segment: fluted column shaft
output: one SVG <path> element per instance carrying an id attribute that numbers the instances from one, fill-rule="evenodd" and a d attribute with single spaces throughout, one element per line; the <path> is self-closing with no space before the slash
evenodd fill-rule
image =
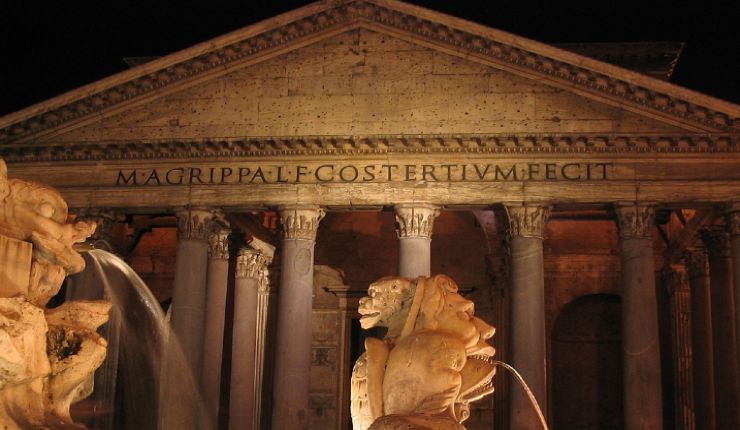
<path id="1" fill-rule="evenodd" d="M 206 299 L 206 280 L 208 264 L 208 238 L 213 220 L 217 213 L 211 210 L 196 208 L 177 209 L 179 241 L 178 239 L 171 312 L 171 330 L 165 355 L 163 390 L 162 399 L 160 403 L 161 415 L 161 428 L 194 428 L 199 419 L 203 419 L 198 389 L 202 364 L 204 322 Z"/>
<path id="2" fill-rule="evenodd" d="M 257 300 L 256 343 L 255 360 L 255 397 L 254 430 L 269 429 L 270 416 L 264 416 L 271 404 L 271 398 L 266 396 L 272 396 L 272 386 L 270 378 L 272 374 L 271 369 L 272 363 L 271 358 L 274 342 L 275 321 L 274 284 L 275 274 L 266 270 L 263 277 L 258 285 Z M 254 238 L 249 245 L 258 250 L 271 262 L 276 249 L 271 245 Z"/>
<path id="3" fill-rule="evenodd" d="M 739 402 L 738 383 L 737 352 L 735 345 L 735 324 L 733 304 L 734 299 L 731 269 L 729 235 L 726 229 L 722 227 L 713 227 L 702 232 L 702 237 L 709 251 L 710 280 L 714 358 L 716 423 L 719 430 L 740 428 L 740 419 L 738 415 L 738 400 Z"/>
<path id="4" fill-rule="evenodd" d="M 271 426 L 276 430 L 292 429 L 303 430 L 308 428 L 309 414 L 309 382 L 312 334 L 312 308 L 314 253 L 315 242 L 318 225 L 324 214 L 323 210 L 317 207 L 282 207 L 280 211 L 283 232 L 281 266 L 281 280 L 278 293 L 277 321 L 273 391 L 273 406 Z"/>
<path id="5" fill-rule="evenodd" d="M 230 401 L 229 428 L 235 430 L 252 429 L 254 425 L 256 409 L 256 391 L 255 386 L 256 364 L 258 290 L 262 284 L 267 282 L 267 267 L 272 259 L 253 249 L 241 248 L 237 257 L 235 280 L 231 379 L 230 392 Z"/>
<path id="6" fill-rule="evenodd" d="M 544 279 L 543 240 L 546 221 L 549 214 L 549 207 L 538 205 L 506 205 L 509 223 L 511 262 L 511 364 L 520 372 L 535 396 L 545 416 L 546 412 L 547 389 Z M 524 390 L 516 383 L 512 383 L 510 393 L 510 428 L 518 430 L 541 429 L 541 423 Z"/>
<path id="7" fill-rule="evenodd" d="M 711 430 L 716 429 L 714 386 L 714 364 L 712 334 L 712 323 L 710 289 L 709 272 L 706 250 L 702 249 L 695 249 L 686 253 L 685 258 L 688 271 L 691 294 L 691 318 L 694 395 L 695 428 Z"/>
<path id="8" fill-rule="evenodd" d="M 622 324 L 624 383 L 624 422 L 626 430 L 658 430 L 663 428 L 663 422 L 658 313 L 656 294 L 652 234 L 654 211 L 651 207 L 632 204 L 624 204 L 616 207 L 620 238 L 622 282 Z"/>
<path id="9" fill-rule="evenodd" d="M 434 222 L 439 213 L 439 207 L 432 205 L 419 203 L 397 204 L 395 208 L 398 227 L 397 233 L 399 240 L 399 264 L 398 271 L 400 276 L 412 278 L 431 275 L 431 238 Z"/>
<path id="10" fill-rule="evenodd" d="M 208 237 L 209 252 L 208 267 L 206 282 L 206 299 L 205 312 L 202 368 L 200 381 L 202 394 L 209 421 L 215 429 L 217 425 L 220 400 L 220 388 L 223 348 L 226 302 L 226 298 L 228 286 L 229 256 L 229 237 L 231 230 L 224 228 L 215 228 Z"/>

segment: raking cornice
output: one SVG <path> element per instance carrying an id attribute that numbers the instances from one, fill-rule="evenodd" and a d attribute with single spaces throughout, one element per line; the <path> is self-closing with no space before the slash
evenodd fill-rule
<path id="1" fill-rule="evenodd" d="M 704 95 L 687 89 L 524 38 L 394 0 L 326 0 L 289 12 L 162 58 L 0 118 L 0 143 L 31 140 L 36 136 L 58 128 L 67 127 L 146 98 L 204 75 L 221 73 L 244 62 L 254 62 L 321 39 L 344 29 L 359 26 L 390 33 L 485 64 L 499 67 L 530 78 L 535 76 L 547 83 L 616 104 L 635 112 L 685 126 L 698 132 L 714 132 L 735 133 L 739 131 L 740 106 Z"/>

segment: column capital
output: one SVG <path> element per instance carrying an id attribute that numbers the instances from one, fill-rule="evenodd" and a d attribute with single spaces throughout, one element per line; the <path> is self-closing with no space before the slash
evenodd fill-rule
<path id="1" fill-rule="evenodd" d="M 425 203 L 404 203 L 395 205 L 395 217 L 398 225 L 397 234 L 399 238 L 416 237 L 431 239 L 434 221 L 440 212 L 439 206 Z"/>
<path id="2" fill-rule="evenodd" d="M 227 228 L 213 228 L 208 236 L 209 254 L 209 258 L 217 260 L 229 260 L 229 239 L 231 232 L 231 230 Z"/>
<path id="3" fill-rule="evenodd" d="M 621 239 L 648 239 L 652 238 L 652 230 L 655 214 L 654 206 L 647 204 L 630 202 L 628 203 L 616 203 L 614 207 L 617 219 L 619 234 Z"/>
<path id="4" fill-rule="evenodd" d="M 550 213 L 551 207 L 545 204 L 527 204 L 519 203 L 517 204 L 504 204 L 509 223 L 509 235 L 512 237 L 531 237 L 543 239 L 544 235 L 546 223 Z"/>
<path id="5" fill-rule="evenodd" d="M 239 249 L 236 261 L 236 271 L 235 276 L 238 278 L 255 278 L 260 279 L 266 276 L 267 266 L 271 263 L 272 258 L 257 250 L 244 247 Z"/>
<path id="6" fill-rule="evenodd" d="M 709 272 L 709 269 L 706 249 L 702 248 L 692 248 L 685 251 L 683 257 L 688 273 L 691 278 L 707 276 Z"/>
<path id="7" fill-rule="evenodd" d="M 702 241 L 703 241 L 711 257 L 730 257 L 730 235 L 726 226 L 720 226 L 716 225 L 702 229 L 700 233 Z"/>
<path id="8" fill-rule="evenodd" d="M 688 283 L 687 271 L 682 265 L 670 265 L 662 270 L 662 276 L 667 292 L 671 296 L 677 291 L 682 289 Z"/>
<path id="9" fill-rule="evenodd" d="M 740 203 L 736 203 L 729 206 L 728 207 L 725 213 L 726 224 L 727 224 L 730 235 L 734 237 L 736 236 L 740 236 Z"/>
<path id="10" fill-rule="evenodd" d="M 235 276 L 237 279 L 252 278 L 257 280 L 257 287 L 258 293 L 269 293 L 270 286 L 269 273 L 268 267 L 272 261 L 272 256 L 251 248 L 240 248 L 236 260 Z"/>
<path id="11" fill-rule="evenodd" d="M 196 240 L 207 241 L 213 225 L 213 222 L 223 218 L 223 214 L 220 210 L 215 208 L 195 207 L 183 207 L 174 209 L 178 222 L 178 235 L 181 240 L 191 239 Z"/>
<path id="12" fill-rule="evenodd" d="M 304 240 L 315 241 L 318 227 L 321 220 L 325 215 L 325 211 L 321 208 L 317 206 L 284 206 L 279 208 L 280 220 L 282 225 L 283 237 L 284 240 Z"/>
<path id="13" fill-rule="evenodd" d="M 96 230 L 89 238 L 94 241 L 100 240 L 110 242 L 112 235 L 112 230 L 117 223 L 125 222 L 126 218 L 124 214 L 107 208 L 87 208 L 74 211 L 79 221 L 92 222 L 96 222 Z"/>

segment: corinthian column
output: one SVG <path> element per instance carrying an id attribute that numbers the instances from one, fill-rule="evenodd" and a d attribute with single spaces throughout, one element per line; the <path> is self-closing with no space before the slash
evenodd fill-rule
<path id="1" fill-rule="evenodd" d="M 229 256 L 229 241 L 230 229 L 219 227 L 212 231 L 208 237 L 209 253 L 207 277 L 204 333 L 203 348 L 203 359 L 200 383 L 208 419 L 213 428 L 217 428 L 220 397 L 221 365 L 222 361 L 226 300 L 228 284 Z"/>
<path id="2" fill-rule="evenodd" d="M 415 278 L 419 276 L 431 276 L 431 238 L 434 222 L 439 213 L 439 207 L 433 205 L 421 203 L 411 203 L 395 205 L 396 217 L 398 228 L 397 232 L 399 239 L 399 275 L 404 277 Z"/>
<path id="3" fill-rule="evenodd" d="M 161 422 L 162 428 L 192 428 L 197 425 L 197 419 L 203 419 L 199 410 L 199 385 L 203 348 L 203 338 L 206 297 L 206 277 L 208 265 L 208 237 L 211 230 L 211 224 L 216 214 L 213 210 L 194 208 L 184 208 L 176 211 L 178 222 L 178 239 L 173 293 L 171 308 L 171 330 L 165 355 L 165 363 L 162 399 L 159 404 L 162 411 Z"/>
<path id="4" fill-rule="evenodd" d="M 702 249 L 693 249 L 686 253 L 684 257 L 689 277 L 691 309 L 692 355 L 693 365 L 695 429 L 715 429 L 714 364 L 712 334 L 712 323 L 710 289 L 709 272 L 706 250 Z"/>
<path id="5" fill-rule="evenodd" d="M 660 357 L 657 306 L 654 269 L 652 231 L 655 210 L 651 207 L 629 203 L 617 205 L 616 210 L 620 239 L 622 282 L 622 326 L 623 348 L 625 430 L 658 430 L 663 428 Z"/>
<path id="6" fill-rule="evenodd" d="M 276 430 L 290 429 L 301 430 L 308 428 L 309 402 L 309 382 L 312 333 L 312 307 L 314 250 L 317 228 L 325 212 L 317 207 L 293 206 L 279 208 L 283 231 L 281 270 L 281 280 L 278 293 L 277 323 L 275 353 L 275 366 L 274 370 L 272 428 Z"/>
<path id="7" fill-rule="evenodd" d="M 254 428 L 256 395 L 255 374 L 256 376 L 258 290 L 260 286 L 267 283 L 267 267 L 272 259 L 253 249 L 241 248 L 237 257 L 235 279 L 233 332 L 229 419 L 229 428 L 235 430 Z"/>
<path id="8" fill-rule="evenodd" d="M 716 421 L 718 429 L 735 429 L 740 428 L 740 420 L 738 416 L 738 402 L 740 398 L 738 391 L 737 351 L 735 341 L 733 306 L 734 297 L 733 293 L 730 254 L 729 234 L 725 228 L 717 226 L 703 231 L 702 238 L 709 251 L 710 282 L 714 355 Z"/>
<path id="9" fill-rule="evenodd" d="M 740 202 L 731 207 L 726 216 L 726 221 L 730 235 L 730 244 L 734 300 L 735 332 L 736 339 L 737 367 L 740 370 Z M 740 379 L 740 375 L 737 377 Z"/>
<path id="10" fill-rule="evenodd" d="M 520 372 L 532 391 L 546 416 L 547 389 L 546 384 L 546 351 L 543 240 L 546 221 L 549 214 L 549 207 L 542 205 L 517 205 L 505 205 L 509 221 L 511 261 L 511 360 L 513 367 Z M 510 428 L 518 430 L 541 429 L 541 423 L 526 394 L 519 384 L 510 384 Z"/>

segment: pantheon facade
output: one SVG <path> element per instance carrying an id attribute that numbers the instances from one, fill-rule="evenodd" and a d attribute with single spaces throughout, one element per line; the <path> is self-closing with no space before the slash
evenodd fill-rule
<path id="1" fill-rule="evenodd" d="M 372 281 L 384 276 L 450 275 L 476 303 L 476 312 L 496 326 L 497 358 L 512 364 L 527 380 L 553 428 L 732 429 L 740 427 L 738 382 L 740 329 L 740 106 L 669 83 L 678 50 L 671 44 L 578 45 L 552 46 L 394 0 L 321 1 L 160 58 L 145 59 L 128 70 L 0 118 L 0 156 L 7 161 L 10 176 L 47 183 L 59 189 L 75 215 L 99 221 L 98 237 L 130 263 L 165 306 L 204 402 L 205 419 L 214 428 L 349 429 L 349 374 L 367 336 L 358 327 L 357 302 Z M 468 429 L 537 429 L 539 424 L 523 391 L 501 371 L 495 376 L 496 394 L 473 408 Z M 157 407 L 162 428 L 196 428 L 194 400 L 175 389 Z M 116 428 L 116 414 L 111 411 L 107 428 Z M 176 386 L 178 377 L 170 375 L 162 384 Z"/>

